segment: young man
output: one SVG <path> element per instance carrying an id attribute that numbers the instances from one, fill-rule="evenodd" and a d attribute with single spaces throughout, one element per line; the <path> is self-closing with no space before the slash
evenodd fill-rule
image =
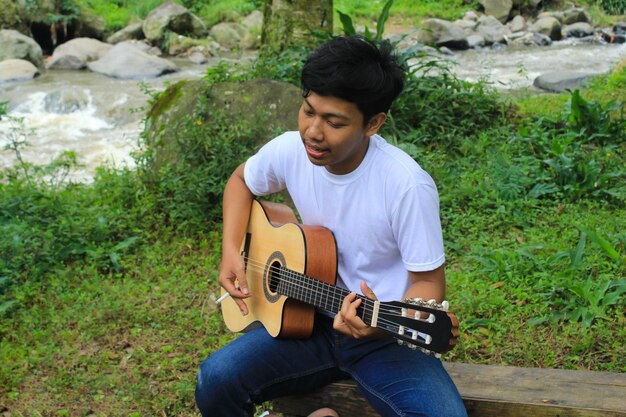
<path id="1" fill-rule="evenodd" d="M 386 301 L 417 297 L 442 301 L 445 290 L 443 239 L 440 226 L 438 194 L 433 180 L 410 156 L 387 143 L 377 133 L 387 118 L 386 113 L 403 88 L 405 73 L 388 42 L 376 44 L 359 37 L 339 37 L 322 46 L 307 59 L 302 73 L 303 101 L 298 118 L 299 132 L 288 132 L 272 140 L 233 173 L 224 191 L 223 257 L 218 283 L 234 298 L 243 314 L 248 314 L 246 299 L 255 294 L 249 294 L 240 250 L 247 224 L 253 198 L 287 189 L 304 223 L 325 226 L 335 234 L 338 254 L 338 285 L 353 291 L 344 300 L 341 311 L 333 317 L 324 311 L 317 313 L 313 334 L 308 340 L 274 339 L 262 328 L 252 330 L 213 354 L 201 365 L 196 390 L 196 402 L 204 417 L 252 416 L 254 405 L 284 395 L 307 392 L 333 381 L 348 377 L 355 380 L 374 409 L 382 416 L 467 416 L 461 398 L 439 359 L 397 344 L 395 340 L 366 325 L 356 314 L 360 302 L 355 293 Z"/>

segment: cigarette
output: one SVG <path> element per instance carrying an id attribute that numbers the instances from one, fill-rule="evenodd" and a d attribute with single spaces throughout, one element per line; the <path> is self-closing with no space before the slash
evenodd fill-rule
<path id="1" fill-rule="evenodd" d="M 225 293 L 216 300 L 216 304 L 219 305 L 227 298 L 230 296 L 230 293 Z"/>

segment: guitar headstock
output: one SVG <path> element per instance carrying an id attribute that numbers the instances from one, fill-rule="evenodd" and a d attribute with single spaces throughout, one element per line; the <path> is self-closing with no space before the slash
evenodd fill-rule
<path id="1" fill-rule="evenodd" d="M 427 301 L 419 299 L 411 299 L 404 302 L 380 302 L 375 323 L 376 327 L 393 334 L 400 344 L 405 344 L 413 348 L 420 348 L 431 354 L 442 354 L 453 348 L 459 335 L 459 322 L 456 316 L 448 310 L 447 300 L 440 304 L 433 300 Z"/>

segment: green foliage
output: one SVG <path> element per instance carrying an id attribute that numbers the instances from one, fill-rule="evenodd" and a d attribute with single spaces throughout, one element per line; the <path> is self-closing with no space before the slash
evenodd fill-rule
<path id="1" fill-rule="evenodd" d="M 19 17 L 18 9 L 15 2 L 11 0 L 0 0 L 0 27 L 5 28 L 14 28 L 18 26 L 21 20 L 20 15 Z"/>
<path id="2" fill-rule="evenodd" d="M 180 2 L 191 11 L 198 15 L 205 23 L 209 27 L 223 21 L 237 21 L 255 10 L 263 10 L 263 0 L 212 0 L 209 2 L 202 0 L 183 0 Z"/>
<path id="3" fill-rule="evenodd" d="M 121 29 L 128 25 L 136 12 L 131 9 L 132 5 L 127 2 L 122 0 L 112 1 L 88 0 L 76 0 L 83 7 L 92 11 L 95 15 L 100 16 L 104 19 L 107 30 L 116 31 Z M 158 6 L 160 2 L 157 2 L 154 0 L 146 2 L 137 2 L 144 5 L 145 8 Z M 141 17 L 145 17 L 147 13 L 146 11 Z M 139 18 L 139 16 L 135 16 L 135 18 Z"/>
<path id="4" fill-rule="evenodd" d="M 404 0 L 395 0 L 392 16 L 394 21 L 404 24 L 412 25 L 424 18 L 433 17 L 449 20 L 455 20 L 461 17 L 464 11 L 472 9 L 471 2 L 460 0 L 428 0 L 424 1 Z M 334 0 L 334 6 L 337 11 L 339 10 L 348 15 L 352 16 L 353 20 L 357 20 L 366 24 L 377 19 L 386 0 Z"/>
<path id="5" fill-rule="evenodd" d="M 504 105 L 499 101 L 497 93 L 481 82 L 471 83 L 459 79 L 450 72 L 448 63 L 425 55 L 421 55 L 422 59 L 411 68 L 404 90 L 391 108 L 392 122 L 388 125 L 389 133 L 400 142 L 407 142 L 426 147 L 441 147 L 452 149 L 459 147 L 459 137 L 476 134 L 482 130 L 503 123 Z"/>
<path id="6" fill-rule="evenodd" d="M 106 198 L 113 192 L 134 195 L 139 185 L 128 177 L 126 182 L 107 183 L 104 179 L 94 187 L 82 184 L 68 184 L 66 179 L 69 173 L 77 167 L 76 155 L 69 151 L 64 152 L 48 164 L 41 166 L 30 164 L 23 160 L 21 152 L 28 144 L 28 137 L 32 133 L 25 128 L 21 119 L 9 118 L 13 125 L 4 136 L 8 143 L 3 149 L 15 155 L 15 164 L 0 175 L 0 229 L 0 313 L 7 313 L 18 306 L 18 301 L 27 305 L 32 294 L 23 294 L 14 286 L 43 282 L 48 275 L 72 262 L 86 261 L 103 271 L 122 271 L 121 257 L 138 239 L 138 224 L 132 213 L 120 207 L 110 207 Z M 110 180 L 121 174 L 117 173 L 107 176 Z"/>
<path id="7" fill-rule="evenodd" d="M 364 38 L 379 41 L 383 39 L 384 31 L 384 27 L 389 17 L 390 9 L 394 2 L 394 0 L 388 0 L 383 7 L 381 12 L 377 20 L 376 33 L 372 34 L 367 26 L 365 26 L 364 33 Z M 337 10 L 343 27 L 344 35 L 353 36 L 357 34 L 356 30 L 354 27 L 352 19 L 349 15 Z"/>
<path id="8" fill-rule="evenodd" d="M 261 52 L 258 59 L 254 61 L 248 71 L 246 71 L 251 78 L 268 78 L 287 82 L 299 86 L 300 84 L 300 75 L 306 58 L 311 51 L 310 47 L 301 46 L 296 48 L 285 50 L 275 54 L 265 54 Z"/>
<path id="9" fill-rule="evenodd" d="M 622 149 L 626 139 L 626 120 L 623 116 L 623 108 L 617 103 L 604 104 L 584 100 L 577 89 L 571 95 L 567 110 L 555 120 L 540 118 L 531 125 L 520 125 L 518 139 L 527 143 L 531 152 L 529 164 L 535 167 L 527 173 L 533 180 L 533 185 L 529 192 L 531 197 L 563 196 L 570 199 L 575 199 L 585 196 L 601 196 L 623 202 L 626 201 L 626 189 L 624 185 L 626 177 L 625 161 Z M 613 116 L 618 108 L 622 108 L 617 117 Z"/>
<path id="10" fill-rule="evenodd" d="M 598 0 L 598 2 L 602 8 L 605 12 L 611 15 L 621 15 L 626 14 L 626 3 L 622 0 Z"/>

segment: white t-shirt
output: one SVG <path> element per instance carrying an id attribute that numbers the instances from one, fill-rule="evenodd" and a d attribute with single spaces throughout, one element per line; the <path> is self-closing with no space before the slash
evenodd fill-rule
<path id="1" fill-rule="evenodd" d="M 298 132 L 288 132 L 269 142 L 246 162 L 244 174 L 246 183 L 253 194 L 261 196 L 287 189 L 294 202 L 304 224 L 324 226 L 333 232 L 337 242 L 338 258 L 338 286 L 360 293 L 360 283 L 363 279 L 381 301 L 401 300 L 409 284 L 407 271 L 427 271 L 435 269 L 444 263 L 443 241 L 439 215 L 439 202 L 437 190 L 433 180 L 409 155 L 389 144 L 379 135 L 372 136 L 365 158 L 355 170 L 345 175 L 335 175 L 309 161 Z"/>

